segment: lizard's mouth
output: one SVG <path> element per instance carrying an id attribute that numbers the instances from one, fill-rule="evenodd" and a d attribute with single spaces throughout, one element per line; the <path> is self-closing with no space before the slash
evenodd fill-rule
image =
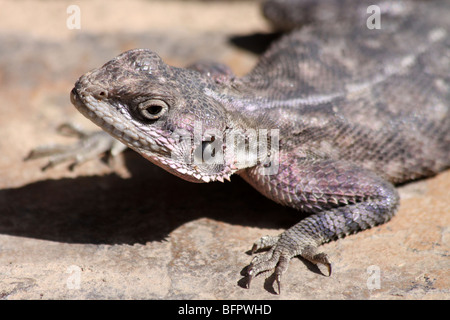
<path id="1" fill-rule="evenodd" d="M 73 105 L 78 109 L 85 109 L 86 107 L 82 101 L 81 100 L 78 94 L 76 87 L 75 87 L 71 90 L 70 95 L 70 100 Z"/>
<path id="2" fill-rule="evenodd" d="M 70 100 L 72 104 L 76 107 L 78 111 L 84 115 L 84 116 L 98 125 L 101 126 L 98 122 L 99 116 L 95 114 L 95 112 L 89 108 L 83 100 L 78 92 L 77 88 L 79 81 L 78 81 L 73 89 L 71 90 L 70 95 Z"/>

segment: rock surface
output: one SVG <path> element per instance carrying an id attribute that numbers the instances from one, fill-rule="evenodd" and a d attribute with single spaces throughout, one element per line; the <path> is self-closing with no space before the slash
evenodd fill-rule
<path id="1" fill-rule="evenodd" d="M 74 141 L 55 134 L 55 127 L 64 122 L 71 121 L 95 129 L 70 104 L 68 94 L 78 76 L 127 49 L 145 47 L 155 50 L 170 64 L 182 66 L 199 59 L 214 59 L 229 64 L 237 74 L 244 74 L 256 62 L 257 56 L 246 49 L 260 52 L 271 38 L 270 29 L 259 13 L 258 2 L 153 2 L 149 1 L 81 2 L 81 30 L 69 30 L 66 26 L 68 1 L 14 1 L 0 2 L 0 156 L 0 298 L 7 299 L 450 299 L 450 198 L 450 170 L 432 178 L 401 187 L 402 205 L 397 215 L 390 223 L 323 246 L 333 262 L 333 276 L 326 277 L 315 267 L 300 259 L 293 259 L 283 282 L 282 296 L 273 295 L 270 278 L 256 277 L 250 290 L 243 289 L 243 269 L 251 259 L 247 252 L 255 240 L 266 234 L 274 235 L 297 222 L 301 215 L 296 211 L 281 207 L 264 198 L 238 177 L 232 178 L 232 183 L 192 184 L 181 180 L 152 165 L 130 150 L 118 158 L 111 168 L 100 161 L 91 161 L 71 172 L 63 165 L 45 172 L 40 171 L 46 160 L 22 162 L 28 151 L 40 144 L 67 143 Z"/>

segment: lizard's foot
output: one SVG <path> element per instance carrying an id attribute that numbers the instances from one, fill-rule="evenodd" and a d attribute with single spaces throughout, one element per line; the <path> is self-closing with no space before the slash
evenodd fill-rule
<path id="1" fill-rule="evenodd" d="M 322 264 L 326 266 L 330 277 L 332 271 L 330 263 L 325 253 L 318 252 L 316 247 L 312 245 L 299 243 L 294 239 L 290 238 L 288 234 L 284 233 L 279 236 L 274 237 L 270 236 L 265 236 L 258 240 L 253 246 L 252 253 L 259 250 L 269 248 L 268 252 L 259 254 L 254 257 L 247 271 L 248 277 L 247 288 L 249 288 L 252 279 L 261 273 L 274 270 L 275 280 L 277 282 L 278 294 L 281 293 L 281 275 L 286 272 L 290 261 L 293 257 L 299 255 L 311 262 L 315 264 Z"/>
<path id="2" fill-rule="evenodd" d="M 49 157 L 49 162 L 41 169 L 44 171 L 66 161 L 73 161 L 69 168 L 72 170 L 78 165 L 92 159 L 98 158 L 99 156 L 108 152 L 110 157 L 114 157 L 126 149 L 126 146 L 103 131 L 88 132 L 77 126 L 72 124 L 63 124 L 56 130 L 61 134 L 67 136 L 73 136 L 79 139 L 75 144 L 69 145 L 52 145 L 40 146 L 30 152 L 24 160 L 31 160 L 45 157 Z"/>

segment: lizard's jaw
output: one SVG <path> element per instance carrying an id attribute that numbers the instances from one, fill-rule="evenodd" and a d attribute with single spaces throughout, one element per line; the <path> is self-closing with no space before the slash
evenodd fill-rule
<path id="1" fill-rule="evenodd" d="M 127 113 L 118 111 L 125 108 L 114 108 L 110 103 L 100 100 L 85 92 L 76 85 L 72 90 L 70 96 L 72 104 L 78 109 L 78 111 L 105 131 L 122 142 L 129 147 L 139 152 L 141 148 L 163 155 L 170 154 L 172 142 L 154 130 L 149 130 L 140 123 L 132 119 Z"/>
<path id="2" fill-rule="evenodd" d="M 201 170 L 201 166 L 183 160 L 188 156 L 185 156 L 193 150 L 185 148 L 184 150 L 177 145 L 177 142 L 164 132 L 144 125 L 133 119 L 123 106 L 113 106 L 109 103 L 94 97 L 84 90 L 85 86 L 81 84 L 83 76 L 71 91 L 70 98 L 72 103 L 78 110 L 82 114 L 112 136 L 139 153 L 148 160 L 169 172 L 185 180 L 198 183 L 205 182 L 230 180 L 230 176 L 238 169 L 224 166 L 222 170 L 214 172 L 207 172 Z"/>

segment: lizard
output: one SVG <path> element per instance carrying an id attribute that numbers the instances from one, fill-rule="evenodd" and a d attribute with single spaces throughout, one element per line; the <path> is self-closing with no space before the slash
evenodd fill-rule
<path id="1" fill-rule="evenodd" d="M 446 1 L 419 2 L 411 1 L 375 3 L 381 12 L 381 28 L 368 28 L 368 7 L 372 2 L 362 1 L 355 3 L 347 0 L 309 1 L 272 0 L 266 3 L 264 13 L 281 29 L 293 29 L 274 42 L 248 74 L 238 78 L 226 65 L 200 62 L 187 68 L 169 66 L 154 52 L 148 49 L 134 49 L 121 54 L 104 65 L 81 76 L 70 93 L 71 102 L 85 116 L 104 130 L 89 135 L 78 128 L 66 126 L 62 128 L 80 137 L 80 142 L 73 146 L 36 148 L 28 158 L 51 156 L 47 168 L 71 158 L 80 163 L 110 149 L 115 155 L 128 146 L 153 163 L 181 178 L 195 183 L 223 181 L 234 174 L 239 175 L 263 195 L 280 204 L 306 212 L 308 216 L 277 236 L 264 236 L 254 243 L 251 252 L 256 254 L 247 269 L 247 288 L 258 274 L 273 271 L 280 294 L 281 280 L 293 256 L 301 256 L 312 263 L 324 265 L 331 276 L 332 266 L 326 253 L 319 251 L 319 245 L 388 222 L 399 208 L 400 200 L 395 185 L 434 175 L 450 166 L 450 10 Z M 300 28 L 294 28 L 305 15 L 288 13 L 303 11 L 312 19 L 317 16 L 320 23 L 308 22 Z M 332 23 L 324 23 L 327 11 L 338 13 Z"/>

